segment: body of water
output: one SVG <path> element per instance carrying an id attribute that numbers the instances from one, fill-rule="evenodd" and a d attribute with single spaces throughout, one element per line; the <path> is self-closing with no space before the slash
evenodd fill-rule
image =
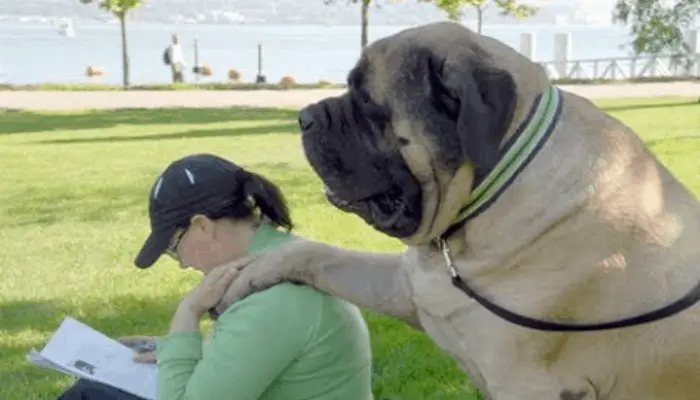
<path id="1" fill-rule="evenodd" d="M 359 52 L 360 28 L 351 26 L 267 25 L 228 25 L 133 23 L 127 26 L 131 61 L 131 79 L 134 84 L 170 82 L 170 70 L 162 63 L 162 54 L 173 32 L 179 32 L 190 68 L 194 63 L 193 40 L 198 37 L 200 61 L 212 66 L 215 76 L 201 81 L 225 81 L 229 67 L 242 70 L 246 81 L 254 80 L 257 69 L 257 44 L 262 44 L 264 57 L 263 72 L 270 82 L 276 82 L 284 75 L 292 75 L 302 82 L 314 82 L 323 79 L 340 82 L 357 59 Z M 101 66 L 108 74 L 94 82 L 121 83 L 121 43 L 118 23 L 75 22 L 73 37 L 60 36 L 56 25 L 0 21 L 0 71 L 6 82 L 19 84 L 53 82 L 60 83 L 78 83 L 91 81 L 84 75 L 88 65 Z M 621 48 L 630 41 L 626 27 L 612 26 L 541 26 L 502 25 L 485 27 L 484 34 L 495 37 L 518 50 L 521 31 L 536 34 L 536 61 L 549 61 L 553 60 L 554 34 L 559 31 L 570 32 L 572 39 L 572 59 L 583 59 L 628 56 L 629 48 Z M 398 32 L 406 26 L 369 26 L 370 41 Z M 193 80 L 190 73 L 185 79 Z"/>

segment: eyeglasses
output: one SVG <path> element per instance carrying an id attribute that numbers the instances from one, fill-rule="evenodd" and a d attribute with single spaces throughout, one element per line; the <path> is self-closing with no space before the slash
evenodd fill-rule
<path id="1" fill-rule="evenodd" d="M 165 253 L 176 261 L 181 263 L 181 260 L 177 252 L 177 249 L 183 237 L 187 233 L 187 228 L 177 231 L 170 246 L 166 249 Z"/>

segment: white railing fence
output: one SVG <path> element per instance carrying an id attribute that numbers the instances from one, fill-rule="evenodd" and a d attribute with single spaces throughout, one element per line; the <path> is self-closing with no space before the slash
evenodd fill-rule
<path id="1" fill-rule="evenodd" d="M 553 61 L 539 62 L 546 70 L 551 79 L 592 80 L 622 80 L 648 78 L 700 77 L 700 29 L 690 29 L 685 32 L 686 41 L 693 56 L 681 58 L 668 55 L 654 55 L 630 57 L 571 60 L 573 44 L 571 34 L 567 32 L 557 32 L 554 38 Z M 536 36 L 529 32 L 523 32 L 520 36 L 520 52 L 535 61 Z"/>
<path id="2" fill-rule="evenodd" d="M 606 58 L 596 59 L 551 61 L 540 63 L 546 70 L 551 79 L 594 80 L 624 80 L 644 78 L 671 77 L 700 77 L 700 53 L 697 53 L 687 61 L 670 55 L 655 55 L 635 57 Z"/>

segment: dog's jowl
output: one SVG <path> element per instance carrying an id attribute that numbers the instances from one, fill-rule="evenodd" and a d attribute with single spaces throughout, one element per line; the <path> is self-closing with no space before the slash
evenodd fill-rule
<path id="1" fill-rule="evenodd" d="M 574 392 L 570 390 L 564 390 L 560 395 L 560 400 L 586 400 L 587 393 L 586 391 L 582 391 Z"/>

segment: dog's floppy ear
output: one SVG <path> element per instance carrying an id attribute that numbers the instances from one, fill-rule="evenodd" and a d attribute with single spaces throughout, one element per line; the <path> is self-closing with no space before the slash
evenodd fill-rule
<path id="1" fill-rule="evenodd" d="M 457 133 L 465 160 L 471 161 L 477 168 L 487 171 L 495 167 L 499 157 L 499 145 L 507 128 L 511 121 L 516 102 L 516 84 L 511 74 L 490 64 L 473 51 L 465 51 L 461 49 L 453 49 L 452 53 L 444 58 L 432 56 L 430 73 L 439 75 L 438 80 L 454 103 Z"/>

